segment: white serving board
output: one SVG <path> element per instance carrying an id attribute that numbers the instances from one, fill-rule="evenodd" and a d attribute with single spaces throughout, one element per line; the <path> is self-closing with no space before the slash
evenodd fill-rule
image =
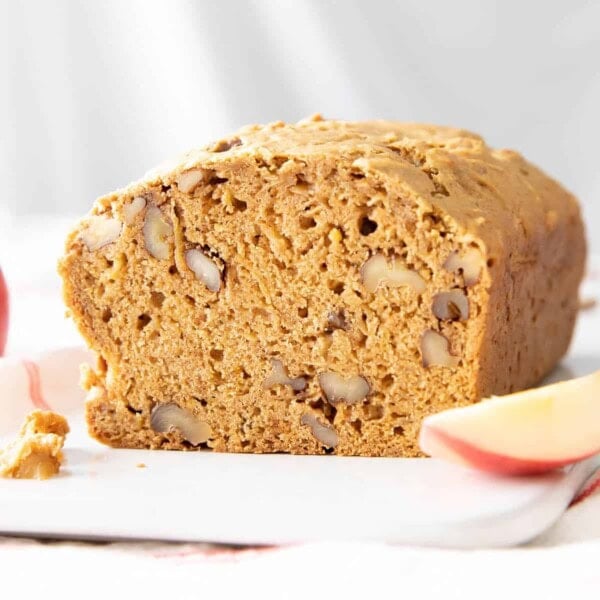
<path id="1" fill-rule="evenodd" d="M 584 462 L 566 471 L 535 478 L 499 479 L 434 460 L 319 456 L 249 455 L 111 450 L 89 442 L 78 434 L 83 429 L 78 423 L 67 450 L 68 467 L 56 478 L 41 483 L 36 481 L 0 480 L 0 532 L 7 533 L 79 538 L 118 539 L 124 538 L 218 542 L 232 544 L 283 544 L 316 540 L 372 540 L 451 547 L 479 547 L 506 546 L 525 542 L 543 531 L 559 517 L 584 481 L 598 465 L 598 460 Z"/>
<path id="2" fill-rule="evenodd" d="M 540 534 L 560 516 L 583 483 L 600 465 L 597 457 L 567 469 L 539 477 L 498 478 L 436 460 L 319 456 L 255 455 L 110 449 L 90 439 L 85 432 L 80 404 L 67 413 L 72 429 L 66 444 L 66 464 L 58 477 L 46 481 L 0 480 L 0 533 L 38 536 L 105 539 L 147 539 L 215 542 L 233 544 L 282 544 L 315 540 L 374 540 L 446 547 L 493 547 L 520 544 Z M 576 356 L 569 361 L 568 373 L 578 372 Z M 590 366 L 587 355 L 580 364 Z"/>
<path id="3" fill-rule="evenodd" d="M 583 483 L 598 465 L 597 457 L 560 472 L 529 478 L 497 478 L 435 460 L 273 455 L 230 455 L 205 452 L 189 453 L 108 449 L 87 437 L 82 420 L 82 405 L 71 402 L 69 417 L 72 429 L 66 445 L 67 464 L 58 477 L 44 482 L 0 479 L 0 533 L 39 536 L 108 539 L 149 539 L 216 542 L 232 544 L 281 544 L 316 540 L 375 540 L 445 547 L 498 547 L 522 543 L 541 533 L 560 516 Z M 26 253 L 37 238 L 27 235 L 22 268 L 4 269 L 17 298 L 13 303 L 11 350 L 21 352 L 70 343 L 78 338 L 60 318 L 62 313 L 55 276 L 45 276 L 38 261 L 48 255 L 32 250 L 32 264 L 28 266 Z M 560 380 L 600 369 L 600 309 L 582 313 L 570 355 L 553 375 Z M 583 295 L 600 297 L 597 273 L 585 284 Z M 36 286 L 23 281 L 23 274 L 37 266 Z M 44 282 L 43 299 L 40 303 L 39 282 Z"/>

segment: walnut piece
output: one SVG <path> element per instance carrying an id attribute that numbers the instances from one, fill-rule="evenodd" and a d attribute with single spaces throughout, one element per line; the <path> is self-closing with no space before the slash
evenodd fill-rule
<path id="1" fill-rule="evenodd" d="M 295 391 L 301 391 L 305 389 L 307 384 L 306 379 L 303 377 L 290 378 L 282 362 L 277 359 L 271 359 L 272 370 L 271 374 L 266 377 L 263 383 L 263 388 L 268 389 L 276 385 L 288 385 Z"/>
<path id="2" fill-rule="evenodd" d="M 451 355 L 449 351 L 449 342 L 445 336 L 432 330 L 426 330 L 422 336 L 421 341 L 421 350 L 423 365 L 427 368 L 433 366 L 456 367 L 459 363 L 459 357 Z"/>
<path id="3" fill-rule="evenodd" d="M 118 219 L 109 217 L 102 215 L 93 215 L 88 218 L 85 227 L 79 236 L 85 244 L 89 251 L 94 251 L 116 241 L 120 235 L 122 230 L 122 224 Z"/>
<path id="4" fill-rule="evenodd" d="M 146 210 L 146 214 L 143 227 L 143 235 L 146 248 L 151 255 L 156 258 L 162 260 L 167 260 L 170 256 L 171 242 L 170 242 L 173 230 L 171 225 L 158 207 L 151 206 Z"/>
<path id="5" fill-rule="evenodd" d="M 205 442 L 210 438 L 211 432 L 210 426 L 206 423 L 198 419 L 188 411 L 173 403 L 168 403 L 155 406 L 151 414 L 150 425 L 155 432 L 162 433 L 168 433 L 174 430 L 178 430 L 184 439 L 185 439 L 193 445 L 197 445 Z"/>
<path id="6" fill-rule="evenodd" d="M 327 399 L 330 404 L 335 404 L 342 401 L 350 405 L 361 401 L 370 393 L 370 386 L 364 377 L 358 376 L 359 375 L 346 378 L 332 372 L 326 372 L 319 375 L 319 383 Z"/>
<path id="7" fill-rule="evenodd" d="M 469 316 L 469 304 L 468 299 L 464 291 L 459 289 L 454 289 L 449 291 L 437 293 L 433 299 L 432 309 L 433 313 L 438 319 L 445 320 L 455 320 L 466 321 Z"/>
<path id="8" fill-rule="evenodd" d="M 368 291 L 375 292 L 381 284 L 391 287 L 410 286 L 415 292 L 420 293 L 424 292 L 426 287 L 426 281 L 416 272 L 406 268 L 401 265 L 398 260 L 392 257 L 391 266 L 383 255 L 379 254 L 375 254 L 364 263 L 361 269 L 361 278 L 363 283 Z"/>
<path id="9" fill-rule="evenodd" d="M 35 410 L 28 415 L 16 439 L 0 452 L 0 476 L 9 478 L 30 479 L 46 479 L 58 474 L 63 458 L 62 450 L 69 427 L 65 418 L 58 414 L 48 411 Z"/>
<path id="10" fill-rule="evenodd" d="M 177 180 L 177 184 L 180 191 L 184 193 L 189 193 L 193 191 L 204 178 L 205 172 L 201 169 L 194 169 L 182 173 L 178 176 Z"/>
<path id="11" fill-rule="evenodd" d="M 468 287 L 475 285 L 479 281 L 484 264 L 484 259 L 480 251 L 476 248 L 469 248 L 466 252 L 461 255 L 456 251 L 452 252 L 445 261 L 443 267 L 450 272 L 462 272 L 464 283 Z"/>
<path id="12" fill-rule="evenodd" d="M 134 222 L 138 214 L 144 209 L 146 205 L 146 201 L 144 197 L 138 196 L 134 197 L 132 201 L 124 206 L 123 210 L 124 220 L 127 225 L 132 225 Z"/>
<path id="13" fill-rule="evenodd" d="M 185 261 L 188 267 L 195 274 L 196 278 L 200 281 L 212 292 L 219 292 L 221 285 L 221 274 L 219 269 L 215 262 L 205 254 L 199 250 L 195 249 L 191 249 L 185 252 Z"/>
<path id="14" fill-rule="evenodd" d="M 340 329 L 345 331 L 349 330 L 349 325 L 346 319 L 343 309 L 335 311 L 330 311 L 327 316 L 327 320 L 328 326 L 330 330 Z"/>
<path id="15" fill-rule="evenodd" d="M 220 140 L 214 143 L 210 149 L 210 151 L 218 153 L 223 152 L 229 151 L 231 149 L 241 145 L 243 143 L 241 139 L 236 137 L 230 139 Z"/>
<path id="16" fill-rule="evenodd" d="M 300 419 L 301 424 L 310 427 L 313 436 L 323 445 L 330 448 L 334 448 L 338 443 L 338 436 L 335 430 L 330 426 L 322 424 L 313 414 L 304 414 Z"/>

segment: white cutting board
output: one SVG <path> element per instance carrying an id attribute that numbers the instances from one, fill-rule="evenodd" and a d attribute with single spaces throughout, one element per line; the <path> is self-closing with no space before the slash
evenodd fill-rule
<path id="1" fill-rule="evenodd" d="M 67 464 L 58 477 L 47 481 L 0 480 L 0 533 L 41 536 L 110 539 L 126 538 L 217 542 L 235 544 L 280 544 L 316 540 L 374 540 L 451 547 L 487 547 L 512 545 L 527 541 L 542 532 L 560 516 L 583 483 L 600 464 L 597 458 L 541 477 L 499 478 L 435 460 L 322 456 L 259 455 L 231 455 L 206 452 L 170 452 L 110 449 L 88 438 L 82 419 L 82 403 L 79 391 L 62 405 L 72 427 L 66 446 Z M 589 355 L 574 355 L 556 375 L 586 372 L 597 360 Z M 78 369 L 72 368 L 73 390 Z M 42 369 L 42 380 L 49 369 L 48 365 Z M 54 362 L 65 363 L 60 355 Z"/>
<path id="2" fill-rule="evenodd" d="M 86 437 L 81 404 L 72 404 L 69 416 L 72 428 L 66 447 L 67 464 L 58 477 L 44 482 L 0 479 L 0 532 L 41 536 L 109 539 L 126 538 L 218 542 L 234 544 L 278 544 L 327 539 L 372 540 L 450 547 L 490 547 L 520 544 L 540 534 L 561 515 L 579 488 L 599 464 L 596 458 L 559 472 L 531 478 L 497 478 L 435 460 L 273 455 L 229 455 L 204 452 L 188 453 L 108 449 Z M 63 320 L 56 278 L 40 268 L 40 252 L 23 247 L 23 266 L 4 269 L 14 293 L 12 327 L 20 334 L 11 338 L 12 351 L 40 350 L 78 340 Z M 556 380 L 586 374 L 600 367 L 600 310 L 583 313 L 570 356 L 555 373 Z M 584 288 L 584 295 L 600 296 L 599 283 L 590 280 Z M 36 267 L 35 282 L 22 279 Z M 26 235 L 27 244 L 35 244 L 36 235 Z M 33 266 L 26 264 L 29 249 L 32 253 Z M 51 240 L 42 236 L 47 247 Z"/>
<path id="3" fill-rule="evenodd" d="M 111 539 L 127 538 L 218 542 L 234 544 L 282 544 L 315 540 L 372 540 L 452 547 L 507 546 L 525 542 L 543 531 L 560 516 L 577 490 L 598 465 L 598 461 L 586 461 L 566 471 L 535 478 L 499 479 L 434 460 L 312 456 L 262 455 L 233 455 L 210 453 L 187 453 L 107 449 L 81 438 L 79 425 L 67 448 L 68 466 L 59 477 L 46 481 L 0 480 L 0 532 L 63 537 Z"/>

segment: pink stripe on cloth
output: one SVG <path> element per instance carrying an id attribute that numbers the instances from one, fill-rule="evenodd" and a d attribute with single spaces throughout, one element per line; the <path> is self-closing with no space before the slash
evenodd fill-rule
<path id="1" fill-rule="evenodd" d="M 23 359 L 22 364 L 27 373 L 29 386 L 29 396 L 34 406 L 39 409 L 44 410 L 51 410 L 51 408 L 45 400 L 43 395 L 41 381 L 40 372 L 38 364 L 30 360 Z"/>
<path id="2" fill-rule="evenodd" d="M 82 415 L 85 394 L 79 384 L 80 374 L 80 364 L 85 363 L 93 363 L 94 358 L 89 351 L 81 347 L 59 349 L 29 356 L 8 356 L 0 358 L 0 433 L 0 437 L 13 435 L 20 429 L 25 415 L 35 409 L 55 411 L 69 417 Z"/>

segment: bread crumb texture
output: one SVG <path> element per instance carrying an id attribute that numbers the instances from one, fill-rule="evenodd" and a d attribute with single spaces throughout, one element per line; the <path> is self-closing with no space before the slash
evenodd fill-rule
<path id="1" fill-rule="evenodd" d="M 325 120 L 317 116 L 293 125 L 280 122 L 248 128 L 161 166 L 128 187 L 100 198 L 69 235 L 60 265 L 65 301 L 77 326 L 97 356 L 97 364 L 85 372 L 88 429 L 96 439 L 116 447 L 315 454 L 418 456 L 417 436 L 422 418 L 430 413 L 531 386 L 547 374 L 568 348 L 578 308 L 577 294 L 585 259 L 585 241 L 578 203 L 572 195 L 514 151 L 490 149 L 478 135 L 449 127 L 377 121 L 359 123 Z"/>
<path id="2" fill-rule="evenodd" d="M 60 415 L 50 411 L 35 410 L 28 415 L 16 439 L 0 451 L 0 476 L 8 478 L 29 479 L 48 479 L 58 473 L 63 460 L 62 450 L 69 427 L 66 419 Z"/>

